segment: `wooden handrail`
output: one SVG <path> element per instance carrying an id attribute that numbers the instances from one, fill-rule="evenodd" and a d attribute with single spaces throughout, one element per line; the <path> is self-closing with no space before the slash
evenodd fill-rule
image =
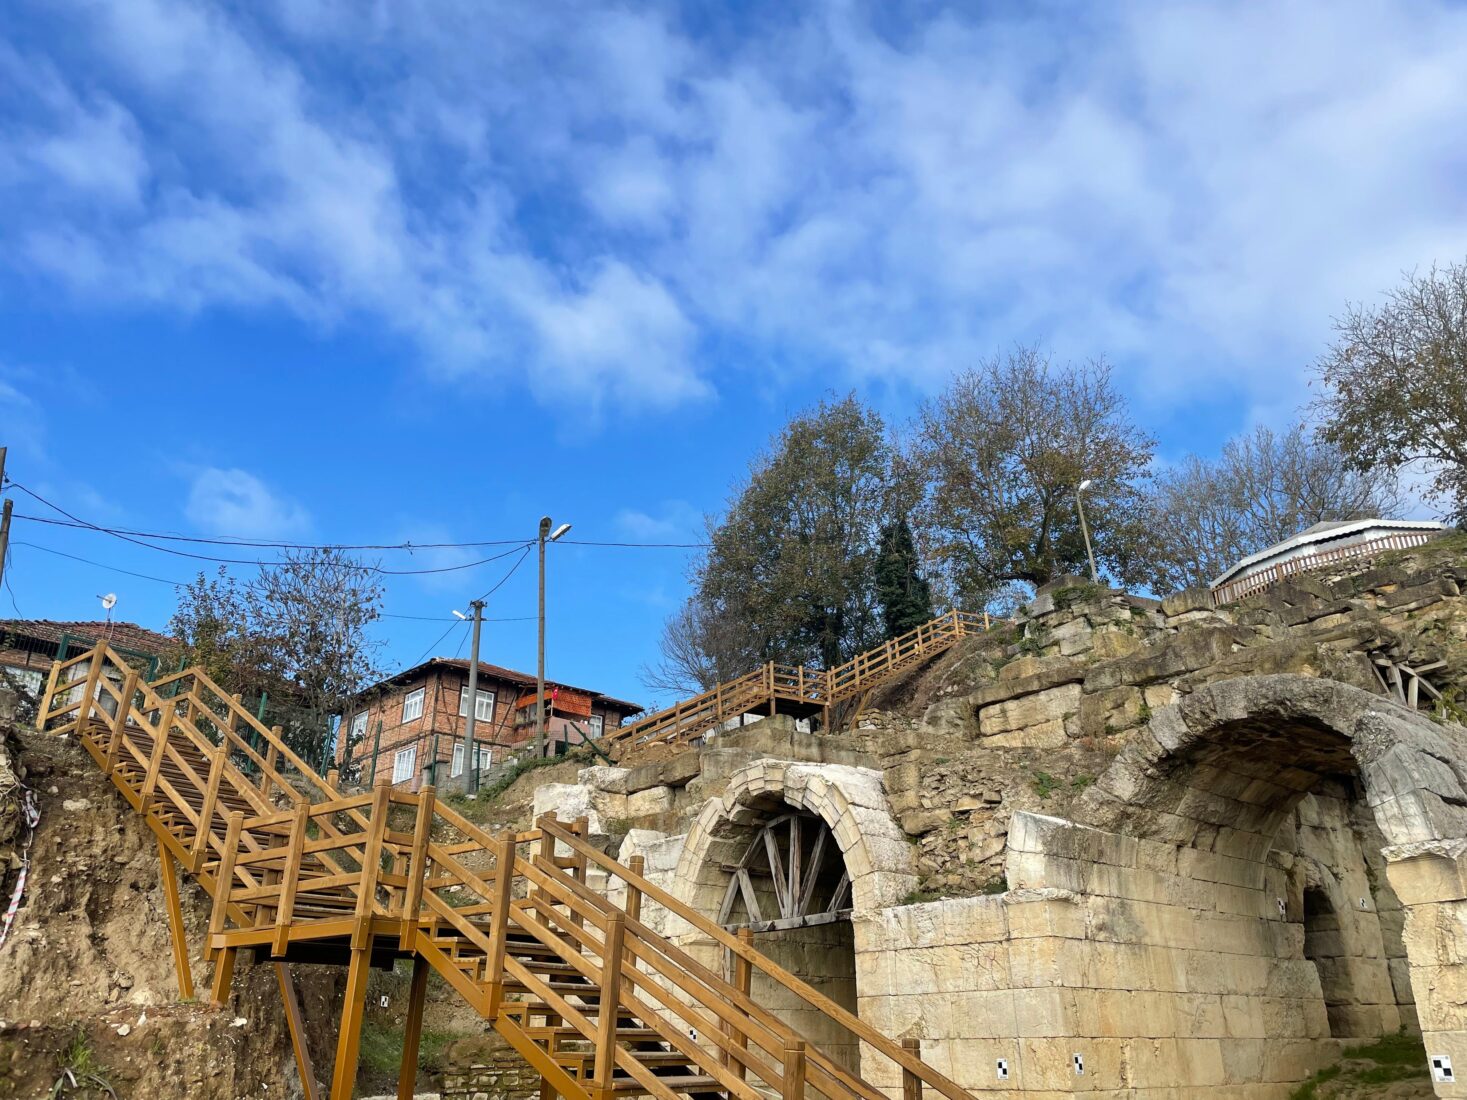
<path id="1" fill-rule="evenodd" d="M 547 816 L 538 821 L 541 830 L 586 856 L 590 860 L 630 884 L 634 883 L 642 893 L 720 944 L 737 957 L 744 958 L 756 969 L 828 1016 L 901 1067 L 915 1074 L 950 1100 L 972 1100 L 966 1091 L 930 1066 L 910 1054 L 851 1013 L 715 923 L 647 879 L 632 875 L 630 869 L 606 856 Z M 656 935 L 649 932 L 645 939 Z"/>

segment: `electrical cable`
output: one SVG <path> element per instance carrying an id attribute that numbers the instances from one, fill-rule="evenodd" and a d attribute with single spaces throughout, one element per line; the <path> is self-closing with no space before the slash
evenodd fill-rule
<path id="1" fill-rule="evenodd" d="M 510 539 L 424 543 L 405 542 L 392 544 L 380 543 L 357 544 L 337 543 L 312 544 L 293 542 L 278 542 L 219 536 L 206 537 L 108 527 L 76 519 L 62 520 L 16 512 L 12 519 L 72 529 L 88 530 L 121 538 L 140 539 L 247 548 L 337 551 L 398 551 L 410 553 L 422 550 L 445 549 L 479 549 L 495 546 L 520 546 L 528 540 Z M 707 548 L 707 542 L 639 542 L 563 539 L 560 544 L 602 548 L 649 548 L 692 549 Z M 35 494 L 20 484 L 10 483 L 40 500 Z M 63 511 L 48 501 L 41 501 L 49 506 Z M 207 558 L 203 560 L 226 560 Z M 161 550 L 166 547 L 152 547 Z"/>
<path id="2" fill-rule="evenodd" d="M 159 545 L 134 536 L 121 529 L 112 529 L 84 520 L 42 496 L 21 483 L 9 479 L 9 484 L 72 520 L 76 526 L 113 537 L 138 546 L 184 558 L 222 564 L 253 565 L 259 567 L 284 565 L 288 562 L 253 559 L 228 558 L 192 552 Z M 388 569 L 363 564 L 362 568 L 379 575 L 398 576 L 439 574 L 470 569 L 508 556 L 521 546 L 528 547 L 534 540 L 518 540 L 512 544 L 511 549 L 472 562 L 449 566 L 421 569 Z M 301 544 L 295 548 L 327 550 L 335 547 Z"/>

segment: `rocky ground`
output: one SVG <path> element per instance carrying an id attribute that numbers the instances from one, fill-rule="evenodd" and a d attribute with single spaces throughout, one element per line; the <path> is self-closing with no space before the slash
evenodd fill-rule
<path id="1" fill-rule="evenodd" d="M 246 966 L 237 971 L 234 999 L 222 1012 L 179 1001 L 158 870 L 156 842 L 80 748 L 71 741 L 10 730 L 6 766 L 39 795 L 41 814 L 33 846 L 30 879 L 9 940 L 0 952 L 0 1095 L 17 1097 L 94 1096 L 236 1100 L 242 1097 L 293 1097 L 302 1096 L 271 968 Z M 299 968 L 298 982 L 316 1049 L 330 1051 L 329 1032 L 336 996 L 336 974 Z M 190 883 L 184 897 L 196 991 L 206 996 L 210 967 L 199 959 L 208 899 Z"/>

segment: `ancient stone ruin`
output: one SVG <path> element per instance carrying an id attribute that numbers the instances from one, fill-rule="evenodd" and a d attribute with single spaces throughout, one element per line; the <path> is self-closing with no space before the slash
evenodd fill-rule
<path id="1" fill-rule="evenodd" d="M 577 783 L 541 786 L 535 810 L 588 821 L 590 834 L 623 862 L 641 856 L 650 880 L 728 928 L 742 928 L 778 963 L 977 1093 L 1284 1098 L 1354 1043 L 1419 1030 L 1438 1096 L 1467 1095 L 1467 856 L 1467 738 L 1457 697 L 1467 677 L 1467 553 L 1448 540 L 1333 574 L 1302 576 L 1242 602 L 1217 609 L 1205 591 L 1153 602 L 1070 578 L 1043 589 L 1014 622 L 964 642 L 873 700 L 846 733 L 804 733 L 783 716 L 707 736 L 701 747 L 661 758 L 582 770 Z M 822 1047 L 894 1094 L 903 1083 L 888 1059 L 871 1059 L 840 1025 L 755 983 L 754 994 Z M 724 953 L 689 925 L 648 904 L 643 917 L 711 968 L 725 967 Z"/>

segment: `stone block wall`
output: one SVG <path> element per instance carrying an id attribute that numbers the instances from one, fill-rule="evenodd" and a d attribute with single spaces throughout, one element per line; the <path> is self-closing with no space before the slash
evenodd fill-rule
<path id="1" fill-rule="evenodd" d="M 540 1079 L 538 1073 L 497 1033 L 492 1032 L 458 1041 L 450 1045 L 444 1053 L 445 1066 L 438 1083 L 442 1100 L 528 1100 L 539 1095 Z"/>

